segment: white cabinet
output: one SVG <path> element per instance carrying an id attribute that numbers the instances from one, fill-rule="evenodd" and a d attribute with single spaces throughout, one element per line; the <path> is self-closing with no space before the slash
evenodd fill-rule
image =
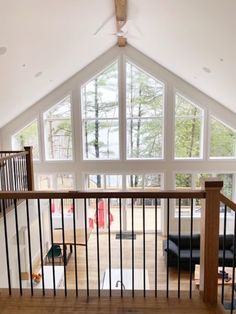
<path id="1" fill-rule="evenodd" d="M 44 285 L 45 289 L 53 289 L 53 266 L 43 266 L 44 274 Z M 56 289 L 60 289 L 64 288 L 64 267 L 62 266 L 54 266 L 55 272 L 55 287 Z M 30 280 L 23 280 L 22 283 L 22 287 L 25 288 L 30 288 L 31 286 Z M 42 289 L 42 277 L 40 281 L 38 284 L 34 284 L 34 289 Z M 41 270 L 37 272 L 40 273 L 42 276 L 42 268 Z"/>
<path id="2" fill-rule="evenodd" d="M 115 290 L 119 289 L 120 291 L 121 287 L 121 270 L 118 268 L 114 269 L 113 267 L 111 270 L 111 289 Z M 126 290 L 131 290 L 132 288 L 132 269 L 122 269 L 122 275 L 123 289 Z M 134 269 L 134 290 L 143 290 L 144 288 L 143 281 L 144 283 L 143 269 Z M 109 284 L 110 284 L 109 268 L 105 270 L 102 285 L 102 289 L 108 289 L 110 288 Z M 145 270 L 145 286 L 146 290 L 150 290 L 149 281 L 148 272 L 149 271 Z"/>

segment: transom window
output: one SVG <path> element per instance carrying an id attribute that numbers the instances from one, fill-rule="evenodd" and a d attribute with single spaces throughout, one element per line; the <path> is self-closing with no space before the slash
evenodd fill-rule
<path id="1" fill-rule="evenodd" d="M 70 173 L 50 173 L 46 174 L 38 174 L 37 178 L 37 182 L 38 190 L 43 190 L 43 191 L 47 190 L 70 191 L 74 190 L 75 188 L 75 184 L 74 175 Z M 54 199 L 52 200 L 51 209 L 54 221 L 54 227 L 58 227 L 56 224 L 58 223 L 56 219 L 57 215 L 60 219 L 62 210 L 61 205 L 61 200 L 59 199 Z M 73 201 L 70 199 L 64 199 L 63 202 L 63 209 L 64 215 L 72 215 L 74 211 L 73 210 Z M 61 218 L 59 222 L 61 225 Z"/>
<path id="2" fill-rule="evenodd" d="M 162 174 L 129 174 L 124 175 L 114 174 L 90 174 L 86 176 L 86 189 L 93 190 L 137 190 L 141 190 L 158 191 L 162 189 L 163 183 Z M 112 231 L 118 231 L 120 227 L 120 211 L 121 209 L 122 227 L 123 231 L 130 231 L 132 226 L 132 203 L 131 199 L 123 199 L 120 205 L 119 199 L 110 199 L 110 226 Z M 94 199 L 88 199 L 88 215 L 91 228 L 97 223 L 96 214 L 96 204 L 98 207 L 98 217 L 100 220 L 98 221 L 100 229 L 106 229 L 108 226 L 108 204 L 107 199 L 100 199 L 97 201 Z M 146 198 L 144 201 L 146 212 L 146 222 L 145 226 L 146 230 L 151 231 L 155 230 L 155 217 L 157 217 L 157 229 L 161 230 L 161 200 Z M 143 199 L 137 199 L 133 199 L 135 231 L 142 231 L 143 225 L 142 214 L 143 216 Z"/>
<path id="3" fill-rule="evenodd" d="M 228 173 L 197 173 L 175 173 L 175 185 L 177 190 L 201 189 L 202 180 L 213 177 L 218 179 L 219 181 L 223 181 L 223 192 L 228 198 L 233 199 L 233 184 L 234 174 Z M 181 199 L 181 216 L 186 217 L 190 217 L 191 211 L 191 203 L 190 199 Z M 199 199 L 194 199 L 193 204 L 193 216 L 200 216 L 201 210 L 201 203 Z M 179 212 L 179 202 L 177 199 L 175 209 L 175 215 L 178 216 Z M 222 211 L 225 209 L 221 206 L 220 210 Z M 231 209 L 230 212 L 231 214 Z"/>

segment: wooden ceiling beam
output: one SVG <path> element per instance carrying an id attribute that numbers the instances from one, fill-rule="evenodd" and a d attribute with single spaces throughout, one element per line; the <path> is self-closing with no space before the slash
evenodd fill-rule
<path id="1" fill-rule="evenodd" d="M 115 9 L 116 17 L 117 33 L 121 32 L 121 29 L 124 24 L 125 24 L 127 17 L 127 0 L 115 0 Z M 120 47 L 124 47 L 126 44 L 126 38 L 123 36 L 118 36 L 118 46 Z"/>

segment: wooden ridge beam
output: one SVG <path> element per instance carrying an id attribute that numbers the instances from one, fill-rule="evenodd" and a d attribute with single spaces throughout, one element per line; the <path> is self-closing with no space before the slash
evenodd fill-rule
<path id="1" fill-rule="evenodd" d="M 116 17 L 117 33 L 119 34 L 121 31 L 122 26 L 126 23 L 127 17 L 127 0 L 115 0 L 115 11 Z M 126 37 L 121 35 L 119 36 L 118 34 L 118 38 L 117 42 L 119 47 L 124 47 L 126 44 Z"/>

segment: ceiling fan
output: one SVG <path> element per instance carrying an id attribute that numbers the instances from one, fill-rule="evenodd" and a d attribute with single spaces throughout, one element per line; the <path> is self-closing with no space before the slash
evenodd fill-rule
<path id="1" fill-rule="evenodd" d="M 127 41 L 127 36 L 128 32 L 127 28 L 125 28 L 127 25 L 127 0 L 114 0 L 115 2 L 115 13 L 114 13 L 105 20 L 99 27 L 93 35 L 97 35 L 102 29 L 111 19 L 115 17 L 116 19 L 116 32 L 111 35 L 113 35 L 117 36 L 117 42 L 119 47 L 123 47 L 126 45 Z"/>

